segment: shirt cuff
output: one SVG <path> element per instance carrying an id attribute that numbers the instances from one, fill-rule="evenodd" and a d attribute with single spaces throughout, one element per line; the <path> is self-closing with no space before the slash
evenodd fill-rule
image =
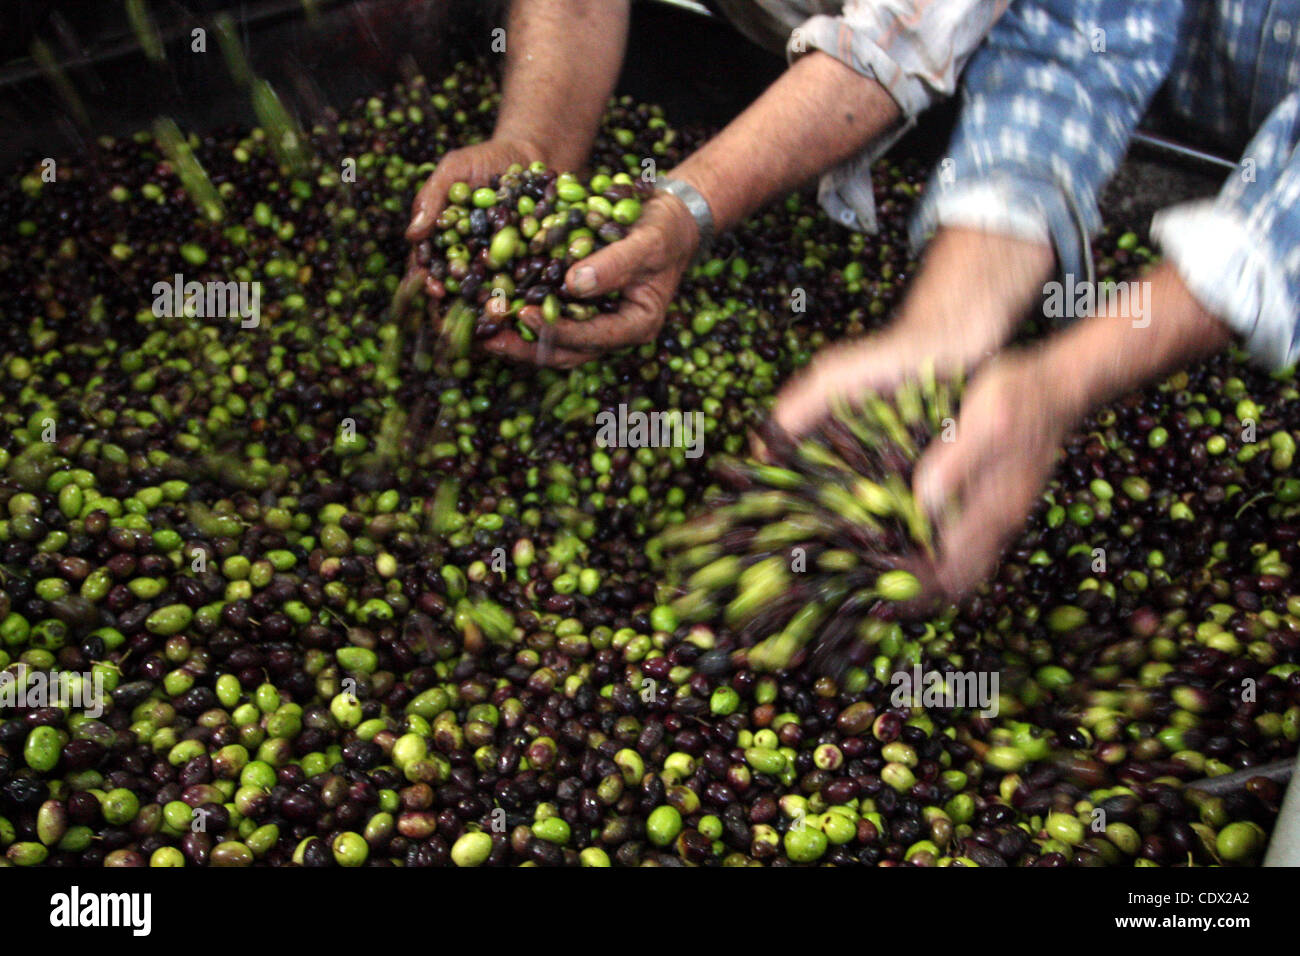
<path id="1" fill-rule="evenodd" d="M 1093 281 L 1089 238 L 1095 227 L 1081 206 L 1055 183 L 1009 172 L 954 182 L 945 180 L 946 173 L 942 163 L 928 183 L 922 202 L 911 223 L 910 240 L 917 253 L 940 226 L 964 227 L 1052 245 L 1060 273 L 1079 282 Z"/>
<path id="2" fill-rule="evenodd" d="M 842 19 L 820 14 L 809 19 L 792 33 L 787 45 L 787 55 L 791 62 L 814 50 L 826 53 L 855 71 L 880 83 L 899 106 L 902 118 L 890 131 L 877 138 L 865 150 L 826 173 L 819 179 L 818 202 L 829 217 L 844 227 L 855 231 L 874 234 L 878 227 L 875 210 L 872 167 L 916 122 L 916 116 L 930 104 L 932 98 L 925 84 L 904 74 L 902 67 L 860 30 L 856 30 Z M 893 77 L 897 80 L 892 86 L 881 77 Z"/>
<path id="3" fill-rule="evenodd" d="M 910 73 L 862 30 L 856 30 L 843 19 L 826 15 L 811 17 L 793 32 L 787 44 L 787 56 L 791 62 L 813 50 L 824 52 L 859 73 L 878 81 L 897 103 L 905 118 L 913 119 L 931 104 L 933 97 L 927 85 L 920 79 Z"/>
<path id="4" fill-rule="evenodd" d="M 914 124 L 915 120 L 908 118 L 888 133 L 873 141 L 868 148 L 823 175 L 819 181 L 818 194 L 819 204 L 832 220 L 844 227 L 855 231 L 874 234 L 877 230 L 874 195 L 873 166 Z"/>
<path id="5" fill-rule="evenodd" d="M 1297 304 L 1293 301 L 1281 262 L 1267 236 L 1252 232 L 1243 216 L 1211 199 L 1177 205 L 1154 216 L 1150 234 L 1197 301 L 1241 336 L 1256 362 L 1280 369 L 1295 363 L 1300 354 L 1296 333 Z"/>
<path id="6" fill-rule="evenodd" d="M 942 226 L 964 227 L 1009 236 L 1027 241 L 1051 242 L 1051 231 L 1046 218 L 1032 203 L 1020 202 L 1013 191 L 996 182 L 985 182 L 961 189 L 952 189 L 950 195 L 941 196 L 933 205 L 929 223 L 925 230 L 927 234 Z"/>

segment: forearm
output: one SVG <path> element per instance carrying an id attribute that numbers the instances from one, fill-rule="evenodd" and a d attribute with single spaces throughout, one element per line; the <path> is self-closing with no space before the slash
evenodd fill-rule
<path id="1" fill-rule="evenodd" d="M 709 201 L 719 232 L 739 223 L 770 199 L 789 191 L 851 157 L 900 121 L 899 107 L 881 85 L 819 51 L 796 61 L 763 95 L 713 139 L 670 173 L 696 187 Z"/>
<path id="2" fill-rule="evenodd" d="M 507 26 L 507 58 L 502 101 L 495 136 L 530 143 L 555 167 L 573 171 L 584 166 L 601 116 L 616 83 L 626 44 L 629 19 L 629 0 L 513 0 Z"/>
<path id="3" fill-rule="evenodd" d="M 933 361 L 940 370 L 960 371 L 979 363 L 991 351 L 1003 344 L 1039 296 L 1053 269 L 1054 255 L 1049 245 L 981 231 L 955 227 L 940 229 L 928 247 L 923 263 L 889 333 L 897 340 L 917 352 L 916 359 Z"/>
<path id="4" fill-rule="evenodd" d="M 1228 346 L 1233 338 L 1229 327 L 1200 305 L 1170 266 L 1161 266 L 1148 276 L 1145 314 L 1135 321 L 1132 310 L 1107 310 L 1082 320 L 1043 346 L 1043 359 L 1049 371 L 1049 380 L 1059 383 L 1058 399 L 1065 414 L 1072 419 L 1085 415 L 1091 408 L 1124 394 L 1157 377 L 1217 353 Z"/>

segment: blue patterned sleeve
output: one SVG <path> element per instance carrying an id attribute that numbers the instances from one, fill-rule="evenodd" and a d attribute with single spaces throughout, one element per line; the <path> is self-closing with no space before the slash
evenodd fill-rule
<path id="1" fill-rule="evenodd" d="M 1170 66 L 1182 10 L 1182 0 L 1016 0 L 994 27 L 985 46 L 974 55 L 963 79 L 963 106 L 947 157 L 938 164 L 913 224 L 913 240 L 918 246 L 940 225 L 964 226 L 1053 243 L 1063 272 L 1082 276 L 1086 237 L 1100 228 L 1097 194 L 1118 165 L 1133 130 Z"/>
<path id="2" fill-rule="evenodd" d="M 1291 93 L 1276 106 L 1251 141 L 1236 172 L 1231 175 L 1216 198 L 1176 206 L 1155 216 L 1152 235 L 1197 300 L 1241 335 L 1252 355 L 1261 363 L 1280 368 L 1294 365 L 1300 357 L 1300 108 L 1300 93 Z"/>
<path id="3" fill-rule="evenodd" d="M 818 49 L 862 75 L 875 79 L 896 102 L 903 117 L 894 129 L 877 139 L 863 152 L 823 175 L 819 185 L 819 200 L 824 209 L 844 227 L 870 232 L 877 231 L 871 170 L 874 164 L 915 123 L 915 118 L 937 98 L 954 94 L 963 68 L 1007 6 L 1008 0 L 852 0 L 843 4 L 839 15 L 814 15 L 791 33 L 787 49 L 790 60 Z"/>

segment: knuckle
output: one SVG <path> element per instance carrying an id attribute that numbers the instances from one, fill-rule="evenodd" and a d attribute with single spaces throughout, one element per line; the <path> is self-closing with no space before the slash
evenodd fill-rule
<path id="1" fill-rule="evenodd" d="M 1005 407 L 996 406 L 987 410 L 986 415 L 986 436 L 989 443 L 1001 446 L 1007 444 L 1015 438 L 1017 429 L 1014 418 Z"/>

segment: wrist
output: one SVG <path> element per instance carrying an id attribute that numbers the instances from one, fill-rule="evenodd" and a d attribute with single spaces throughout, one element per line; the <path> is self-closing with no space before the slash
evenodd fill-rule
<path id="1" fill-rule="evenodd" d="M 674 247 L 682 251 L 686 259 L 693 260 L 699 252 L 701 245 L 701 238 L 699 226 L 686 204 L 677 196 L 670 193 L 661 192 L 656 194 L 656 199 L 663 202 L 670 218 L 670 228 Z"/>
<path id="2" fill-rule="evenodd" d="M 939 231 L 931 244 L 913 288 L 900 309 L 894 323 L 902 336 L 922 343 L 938 366 L 950 366 L 953 371 L 963 371 L 984 362 L 1006 343 L 1019 320 L 1041 292 L 1045 279 L 1050 276 L 1054 255 L 1050 246 L 960 227 L 947 227 Z"/>
<path id="3" fill-rule="evenodd" d="M 568 145 L 570 139 L 557 131 L 550 131 L 531 125 L 525 125 L 504 120 L 499 122 L 492 135 L 494 141 L 509 145 L 511 149 L 535 161 L 539 160 L 556 171 L 575 171 L 583 165 L 586 152 L 578 145 Z"/>
<path id="4" fill-rule="evenodd" d="M 745 188 L 745 181 L 735 170 L 735 164 L 724 150 L 718 149 L 714 142 L 709 142 L 678 166 L 661 176 L 685 183 L 699 193 L 708 205 L 712 220 L 713 235 L 716 236 L 731 228 L 744 218 L 748 211 L 736 201 L 736 188 Z"/>
<path id="5" fill-rule="evenodd" d="M 933 363 L 937 374 L 963 375 L 993 357 L 1010 336 L 1013 324 L 1008 317 L 986 309 L 974 309 L 959 313 L 949 308 L 935 309 L 905 307 L 888 328 L 887 335 L 915 360 Z"/>
<path id="6" fill-rule="evenodd" d="M 507 146 L 510 150 L 549 163 L 548 151 L 541 146 L 538 140 L 511 130 L 498 128 L 492 134 L 491 141 Z"/>
<path id="7" fill-rule="evenodd" d="M 1170 265 L 1164 264 L 1140 280 L 1146 307 L 1136 317 L 1123 307 L 1084 318 L 1043 345 L 1045 359 L 1055 377 L 1055 399 L 1080 415 L 1153 379 L 1220 351 L 1232 342 L 1229 328 L 1199 304 Z"/>
<path id="8" fill-rule="evenodd" d="M 675 227 L 675 239 L 680 247 L 689 251 L 688 258 L 694 258 L 707 253 L 715 237 L 715 222 L 713 208 L 706 194 L 690 179 L 673 172 L 659 177 L 655 184 L 656 196 L 666 201 L 666 208 L 670 209 Z"/>
<path id="9" fill-rule="evenodd" d="M 1098 387 L 1098 380 L 1090 375 L 1088 355 L 1081 356 L 1067 335 L 1058 334 L 1039 345 L 1025 349 L 1021 356 L 1029 366 L 1038 385 L 1035 400 L 1043 402 L 1049 419 L 1059 424 L 1063 430 L 1086 415 L 1107 398 Z"/>

